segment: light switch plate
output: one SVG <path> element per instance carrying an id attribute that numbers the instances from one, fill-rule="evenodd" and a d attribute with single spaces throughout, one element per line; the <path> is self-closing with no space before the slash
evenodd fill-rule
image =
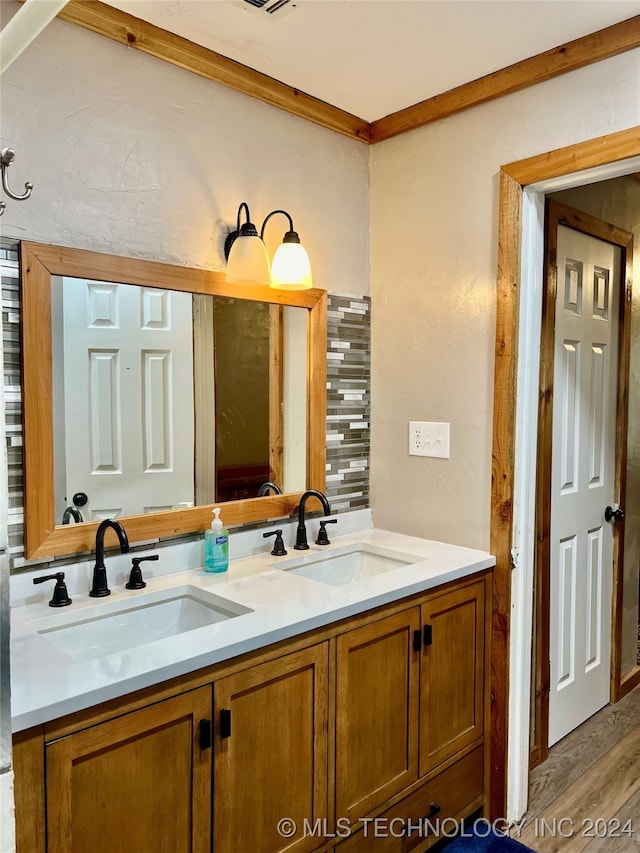
<path id="1" fill-rule="evenodd" d="M 450 458 L 450 424 L 446 422 L 427 422 L 409 421 L 409 455 L 443 458 Z"/>

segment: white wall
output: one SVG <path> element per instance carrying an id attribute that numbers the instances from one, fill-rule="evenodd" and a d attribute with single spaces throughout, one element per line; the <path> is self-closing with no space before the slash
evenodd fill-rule
<path id="1" fill-rule="evenodd" d="M 212 269 L 224 268 L 222 248 L 229 224 L 235 223 L 239 203 L 246 200 L 258 228 L 267 212 L 279 207 L 289 211 L 312 260 L 315 286 L 342 292 L 367 295 L 369 286 L 368 165 L 367 147 L 147 55 L 56 19 L 2 76 L 2 145 L 16 148 L 16 159 L 8 175 L 18 188 L 28 179 L 35 184 L 31 201 L 9 203 L 1 222 L 4 235 Z M 267 225 L 267 242 L 280 243 L 287 221 L 277 217 Z"/>
<path id="2" fill-rule="evenodd" d="M 479 548 L 489 548 L 491 459 L 496 280 L 500 165 L 637 125 L 640 114 L 640 53 L 637 49 L 376 145 L 372 149 L 371 186 L 372 405 L 371 498 L 375 526 Z M 408 420 L 442 420 L 451 421 L 451 460 L 408 457 Z"/>

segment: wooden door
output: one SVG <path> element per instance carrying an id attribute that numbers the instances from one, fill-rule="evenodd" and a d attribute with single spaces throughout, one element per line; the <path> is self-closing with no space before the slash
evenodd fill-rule
<path id="1" fill-rule="evenodd" d="M 418 718 L 420 651 L 413 645 L 420 636 L 420 607 L 414 607 L 398 614 L 376 621 L 337 637 L 336 783 L 336 816 L 353 821 L 364 816 L 412 783 L 418 778 L 417 722 Z"/>
<path id="2" fill-rule="evenodd" d="M 211 749 L 200 746 L 200 720 L 211 721 L 211 688 L 201 688 L 46 744 L 47 853 L 211 853 Z"/>
<path id="3" fill-rule="evenodd" d="M 420 690 L 420 776 L 424 775 L 463 748 L 482 736 L 484 715 L 484 661 L 485 581 L 480 581 L 446 593 L 432 595 L 422 607 L 423 634 L 425 642 L 422 659 Z"/>
<path id="4" fill-rule="evenodd" d="M 82 510 L 85 520 L 135 515 L 194 504 L 193 454 L 194 442 L 192 294 L 131 285 L 64 277 L 63 281 L 62 315 L 63 335 L 64 414 L 58 425 L 64 424 L 64 458 L 56 454 L 56 465 L 65 471 L 67 504 L 75 492 L 85 492 L 90 500 Z M 60 368 L 54 358 L 54 370 L 57 376 Z M 56 448 L 62 443 L 56 432 Z"/>
<path id="5" fill-rule="evenodd" d="M 605 519 L 605 507 L 615 504 L 617 387 L 621 248 L 560 224 L 557 233 L 557 281 L 554 374 L 553 433 L 551 465 L 550 562 L 550 656 L 549 747 L 609 702 L 611 641 L 611 604 L 613 577 L 613 528 Z"/>
<path id="6" fill-rule="evenodd" d="M 216 726 L 214 776 L 214 848 L 217 853 L 236 853 L 242 851 L 269 853 L 286 850 L 292 853 L 303 853 L 319 845 L 318 839 L 304 830 L 320 821 L 325 825 L 328 816 L 327 741 L 328 695 L 328 652 L 326 642 L 257 666 L 220 680 L 213 688 Z M 283 818 L 292 820 L 280 832 L 278 828 Z M 298 828 L 290 836 L 287 831 L 293 824 Z"/>

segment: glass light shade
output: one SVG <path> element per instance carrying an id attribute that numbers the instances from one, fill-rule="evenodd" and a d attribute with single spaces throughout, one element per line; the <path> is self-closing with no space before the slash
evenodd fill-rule
<path id="1" fill-rule="evenodd" d="M 312 288 L 312 277 L 309 257 L 305 249 L 300 243 L 292 242 L 284 242 L 278 248 L 275 253 L 271 269 L 271 278 L 270 287 L 279 289 L 298 290 Z"/>
<path id="2" fill-rule="evenodd" d="M 270 267 L 268 254 L 265 245 L 259 236 L 240 236 L 233 242 L 229 254 L 226 275 L 227 281 L 232 283 L 263 284 L 270 284 Z"/>

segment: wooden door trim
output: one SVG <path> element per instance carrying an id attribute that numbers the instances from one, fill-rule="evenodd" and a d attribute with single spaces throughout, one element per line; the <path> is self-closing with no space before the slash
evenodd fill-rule
<path id="1" fill-rule="evenodd" d="M 503 170 L 500 176 L 500 200 L 494 393 L 490 549 L 496 560 L 492 587 L 491 686 L 492 708 L 490 730 L 490 815 L 496 819 L 506 815 L 509 661 L 513 519 L 514 478 L 516 418 L 514 404 L 517 385 L 517 341 L 518 329 L 522 187 Z"/>
<path id="2" fill-rule="evenodd" d="M 640 684 L 640 667 L 637 667 L 621 679 L 619 692 L 618 701 L 623 698 L 636 687 Z"/>
<path id="3" fill-rule="evenodd" d="M 623 293 L 620 307 L 621 327 L 618 366 L 618 405 L 616 425 L 616 477 L 615 492 L 619 503 L 623 504 L 626 494 L 629 386 L 633 271 L 633 234 L 627 234 L 627 244 L 620 243 L 623 255 L 622 262 Z M 611 702 L 617 702 L 640 682 L 640 672 L 638 679 L 634 681 L 634 672 L 629 679 L 623 679 L 622 668 L 622 647 L 625 527 L 624 523 L 617 525 L 617 535 L 614 535 L 614 574 L 612 626 L 612 649 L 610 686 Z"/>
<path id="4" fill-rule="evenodd" d="M 521 217 L 523 189 L 525 185 L 640 155 L 640 126 L 505 165 L 501 168 L 498 255 L 492 468 L 490 549 L 496 560 L 493 582 L 491 693 L 492 699 L 491 728 L 491 778 L 490 811 L 493 818 L 506 815 L 509 662 L 509 649 L 513 528 L 513 510 L 515 455 L 515 413 L 513 404 L 517 386 L 517 336 L 519 324 Z"/>
<path id="5" fill-rule="evenodd" d="M 550 573 L 551 479 L 555 326 L 557 280 L 557 229 L 562 225 L 620 247 L 622 251 L 621 279 L 617 284 L 620 288 L 618 343 L 615 474 L 614 492 L 619 502 L 625 490 L 626 474 L 626 450 L 630 329 L 632 252 L 633 234 L 559 202 L 548 199 L 546 205 L 544 252 L 544 278 L 542 311 L 536 492 L 536 546 L 535 562 L 536 584 L 534 633 L 535 655 L 535 689 L 533 705 L 534 735 L 530 755 L 530 768 L 543 763 L 548 755 L 550 672 Z M 620 525 L 614 535 L 613 558 L 612 636 L 610 682 L 611 699 L 615 702 L 619 697 L 621 663 L 623 562 L 624 544 L 624 526 Z"/>
<path id="6" fill-rule="evenodd" d="M 364 143 L 375 143 L 404 133 L 478 105 L 504 96 L 640 46 L 640 14 L 590 34 L 571 41 L 371 122 L 354 115 L 209 49 L 97 0 L 70 0 L 57 16 L 62 19 L 235 90 L 325 128 Z"/>

